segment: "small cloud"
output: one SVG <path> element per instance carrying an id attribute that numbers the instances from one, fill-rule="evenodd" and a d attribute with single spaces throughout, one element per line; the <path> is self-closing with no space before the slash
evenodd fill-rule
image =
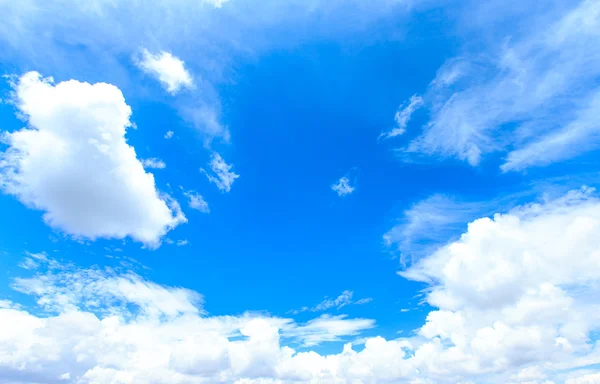
<path id="1" fill-rule="evenodd" d="M 165 139 L 170 139 L 174 136 L 174 132 L 170 130 L 166 132 L 164 136 Z"/>
<path id="2" fill-rule="evenodd" d="M 348 319 L 346 315 L 331 316 L 324 314 L 317 318 L 313 319 L 302 325 L 293 324 L 282 329 L 282 333 L 283 337 L 292 338 L 297 339 L 304 347 L 314 346 L 324 342 L 331 342 L 340 341 L 345 336 L 355 336 L 359 334 L 363 331 L 375 327 L 375 321 L 371 319 L 364 319 L 360 318 Z"/>
<path id="3" fill-rule="evenodd" d="M 166 90 L 171 94 L 175 94 L 183 88 L 193 89 L 194 85 L 192 76 L 188 70 L 186 69 L 182 60 L 168 52 L 162 51 L 156 54 L 152 54 L 146 49 L 144 49 L 140 58 L 138 58 L 136 64 L 146 73 L 158 79 Z"/>
<path id="4" fill-rule="evenodd" d="M 322 302 L 313 307 L 307 307 L 305 306 L 299 309 L 293 310 L 287 313 L 297 314 L 308 311 L 313 312 L 319 312 L 327 310 L 333 308 L 339 309 L 347 305 L 361 305 L 366 304 L 372 301 L 372 298 L 363 298 L 356 301 L 352 300 L 354 292 L 349 290 L 344 290 L 337 298 L 331 299 L 326 297 Z"/>
<path id="5" fill-rule="evenodd" d="M 343 177 L 338 180 L 338 182 L 331 185 L 331 189 L 336 192 L 339 196 L 344 196 L 352 193 L 352 192 L 356 189 L 350 185 L 350 181 L 347 177 Z"/>
<path id="6" fill-rule="evenodd" d="M 176 244 L 178 246 L 184 246 L 189 244 L 189 241 L 186 239 L 182 239 L 184 240 L 178 240 Z"/>
<path id="7" fill-rule="evenodd" d="M 166 164 L 161 159 L 155 158 L 147 158 L 149 159 L 145 159 L 141 160 L 142 164 L 143 164 L 144 168 L 163 169 L 166 168 Z"/>
<path id="8" fill-rule="evenodd" d="M 174 242 L 173 240 L 169 238 L 165 238 L 164 241 L 166 243 L 170 245 L 175 243 Z"/>
<path id="9" fill-rule="evenodd" d="M 186 191 L 188 192 L 184 192 L 184 194 L 189 200 L 189 204 L 190 208 L 195 209 L 204 213 L 209 213 L 210 211 L 208 204 L 203 198 L 200 194 L 194 191 Z"/>
<path id="10" fill-rule="evenodd" d="M 223 159 L 217 152 L 213 153 L 209 166 L 214 174 L 211 174 L 202 168 L 200 169 L 207 177 L 210 182 L 215 184 L 222 192 L 230 192 L 232 184 L 240 175 L 230 171 L 233 166 L 226 163 Z"/>
<path id="11" fill-rule="evenodd" d="M 67 373 L 65 373 L 59 376 L 59 380 L 69 380 L 71 379 L 71 375 L 68 371 Z"/>
<path id="12" fill-rule="evenodd" d="M 401 313 L 405 313 L 410 311 L 410 309 L 406 308 L 404 308 L 400 310 Z"/>
<path id="13" fill-rule="evenodd" d="M 423 100 L 421 96 L 413 95 L 410 99 L 408 105 L 406 104 L 401 105 L 397 111 L 394 118 L 397 125 L 391 130 L 387 132 L 384 132 L 378 137 L 386 139 L 394 137 L 401 135 L 405 133 L 407 125 L 414 111 L 421 107 L 423 104 Z"/>

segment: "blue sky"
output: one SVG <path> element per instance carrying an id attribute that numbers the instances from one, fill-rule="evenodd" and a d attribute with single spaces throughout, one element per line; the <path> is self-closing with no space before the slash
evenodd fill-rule
<path id="1" fill-rule="evenodd" d="M 47 3 L 32 0 L 0 3 L 0 71 L 5 76 L 0 84 L 0 226 L 0 379 L 10 383 L 514 383 L 588 383 L 600 381 L 599 307 L 600 203 L 597 197 L 600 89 L 600 8 L 595 1 L 548 1 L 536 6 L 516 1 L 471 2 L 420 0 L 250 2 L 245 0 L 161 1 L 146 3 L 100 0 L 84 4 L 69 0 Z"/>

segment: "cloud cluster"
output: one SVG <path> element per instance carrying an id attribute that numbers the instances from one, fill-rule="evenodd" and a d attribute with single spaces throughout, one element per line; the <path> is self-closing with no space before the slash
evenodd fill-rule
<path id="1" fill-rule="evenodd" d="M 128 236 L 151 247 L 158 246 L 163 235 L 186 220 L 175 201 L 160 194 L 155 185 L 154 175 L 146 172 L 133 147 L 127 144 L 125 135 L 130 123 L 131 110 L 119 89 L 112 85 L 103 83 L 91 84 L 72 80 L 54 84 L 52 78 L 43 78 L 39 73 L 29 72 L 20 77 L 14 85 L 14 104 L 28 123 L 28 127 L 14 132 L 5 132 L 3 138 L 8 147 L 0 156 L 0 186 L 4 192 L 15 196 L 26 205 L 44 211 L 44 221 L 50 226 L 77 237 L 90 238 L 123 238 Z"/>
<path id="2" fill-rule="evenodd" d="M 0 308 L 0 375 L 12 382 L 135 383 L 348 383 L 404 382 L 409 383 L 583 383 L 596 381 L 597 375 L 587 370 L 600 362 L 600 345 L 592 336 L 600 323 L 600 302 L 597 295 L 600 279 L 600 203 L 593 190 L 584 188 L 543 204 L 529 204 L 492 217 L 472 221 L 460 239 L 448 244 L 401 273 L 403 277 L 428 284 L 425 300 L 434 308 L 413 336 L 392 340 L 376 337 L 365 338 L 364 349 L 357 351 L 348 343 L 340 353 L 322 354 L 310 350 L 296 351 L 290 345 L 297 344 L 308 347 L 357 335 L 375 325 L 373 320 L 324 315 L 303 324 L 282 318 L 249 314 L 238 316 L 206 316 L 201 307 L 201 296 L 187 289 L 159 286 L 129 271 L 81 269 L 37 257 L 39 271 L 32 277 L 15 279 L 13 288 L 36 297 L 40 308 L 56 313 L 40 317 L 4 299 Z"/>
<path id="3" fill-rule="evenodd" d="M 35 297 L 38 305 L 47 315 L 40 317 L 19 308 L 10 301 L 3 300 L 0 307 L 0 377 L 11 382 L 138 383 L 181 383 L 234 382 L 239 379 L 253 379 L 279 376 L 278 370 L 287 378 L 295 375 L 293 367 L 277 366 L 294 356 L 293 350 L 280 344 L 281 339 L 309 346 L 354 335 L 375 325 L 371 319 L 349 319 L 344 316 L 321 316 L 301 325 L 289 319 L 250 314 L 238 316 L 206 316 L 202 306 L 202 297 L 195 292 L 182 288 L 162 286 L 146 280 L 133 271 L 116 268 L 80 268 L 73 265 L 60 263 L 42 254 L 37 256 L 36 275 L 15 279 L 12 286 L 15 290 Z"/>
<path id="4" fill-rule="evenodd" d="M 537 380 L 544 379 L 552 369 L 566 369 L 600 362 L 600 346 L 590 335 L 600 327 L 600 301 L 596 298 L 600 279 L 600 240 L 596 235 L 600 229 L 600 201 L 592 196 L 593 190 L 585 189 L 573 191 L 562 198 L 542 204 L 533 204 L 517 208 L 506 214 L 498 214 L 491 218 L 482 218 L 470 223 L 467 232 L 458 240 L 440 249 L 400 274 L 409 279 L 426 282 L 431 285 L 426 297 L 427 303 L 439 309 L 428 313 L 426 324 L 418 331 L 425 338 L 439 341 L 441 347 L 436 353 L 441 365 L 430 367 L 430 373 L 439 375 L 446 371 L 465 376 L 485 373 L 494 374 L 522 369 L 539 370 Z"/>

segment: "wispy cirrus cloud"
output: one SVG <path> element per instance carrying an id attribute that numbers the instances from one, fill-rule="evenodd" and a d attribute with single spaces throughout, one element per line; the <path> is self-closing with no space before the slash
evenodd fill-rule
<path id="1" fill-rule="evenodd" d="M 403 134 L 406 132 L 406 128 L 410 120 L 413 113 L 418 109 L 423 106 L 423 98 L 417 95 L 413 95 L 409 100 L 408 103 L 402 104 L 397 111 L 394 118 L 396 125 L 394 128 L 389 131 L 380 133 L 379 138 L 389 139 Z"/>
<path id="2" fill-rule="evenodd" d="M 188 199 L 188 204 L 190 208 L 197 210 L 204 213 L 210 213 L 210 209 L 208 203 L 204 199 L 202 195 L 194 191 L 187 191 L 183 193 Z"/>
<path id="3" fill-rule="evenodd" d="M 438 247 L 464 231 L 468 222 L 477 217 L 487 214 L 491 208 L 488 204 L 477 201 L 462 201 L 450 196 L 435 194 L 414 204 L 404 212 L 398 223 L 382 237 L 388 246 L 395 245 L 400 252 L 401 262 L 409 264 L 431 253 Z"/>
<path id="4" fill-rule="evenodd" d="M 210 182 L 216 185 L 221 192 L 230 192 L 231 187 L 236 179 L 240 176 L 232 171 L 233 165 L 227 164 L 223 158 L 218 153 L 214 152 L 209 163 L 210 170 L 213 172 L 206 171 L 203 167 L 199 170 L 204 173 Z"/>
<path id="5" fill-rule="evenodd" d="M 463 55 L 447 62 L 440 70 L 423 97 L 431 116 L 421 135 L 402 150 L 408 154 L 422 154 L 445 157 L 455 157 L 472 165 L 478 165 L 483 157 L 494 152 L 506 153 L 506 158 L 500 168 L 504 171 L 519 171 L 527 168 L 543 166 L 571 158 L 598 148 L 597 141 L 600 131 L 598 108 L 600 85 L 597 80 L 600 75 L 600 43 L 596 37 L 600 30 L 600 7 L 596 1 L 585 0 L 573 5 L 568 11 L 560 10 L 531 15 L 528 26 L 515 30 L 506 31 L 504 43 L 488 45 L 492 50 Z"/>
<path id="6" fill-rule="evenodd" d="M 323 301 L 312 307 L 302 307 L 302 308 L 290 311 L 287 313 L 298 314 L 304 312 L 321 312 L 326 311 L 333 308 L 338 309 L 348 305 L 362 305 L 370 303 L 374 299 L 370 298 L 362 298 L 358 300 L 353 300 L 354 292 L 349 290 L 344 290 L 340 295 L 335 298 L 328 298 L 326 297 Z"/>

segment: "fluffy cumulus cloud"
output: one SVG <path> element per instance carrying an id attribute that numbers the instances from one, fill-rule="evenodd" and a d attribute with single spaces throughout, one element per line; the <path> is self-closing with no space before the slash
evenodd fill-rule
<path id="1" fill-rule="evenodd" d="M 432 284 L 425 300 L 438 309 L 429 313 L 426 323 L 419 331 L 420 335 L 435 342 L 428 345 L 435 353 L 437 362 L 427 368 L 432 376 L 463 377 L 486 374 L 491 375 L 526 369 L 522 374 L 536 372 L 540 379 L 552 375 L 553 370 L 570 369 L 600 362 L 600 345 L 591 336 L 600 323 L 600 301 L 596 298 L 600 281 L 600 241 L 597 236 L 600 226 L 600 201 L 592 196 L 593 191 L 585 188 L 559 199 L 541 204 L 533 204 L 515 209 L 507 214 L 498 214 L 491 218 L 482 218 L 470 223 L 467 230 L 460 239 L 440 249 L 401 274 L 405 277 Z"/>
<path id="2" fill-rule="evenodd" d="M 43 78 L 39 73 L 30 72 L 20 77 L 14 86 L 14 103 L 28 123 L 28 127 L 12 132 L 5 132 L 3 138 L 8 147 L 0 156 L 0 186 L 4 192 L 15 196 L 26 205 L 44 211 L 44 221 L 51 226 L 74 236 L 93 239 L 101 237 L 110 238 L 130 237 L 152 247 L 159 245 L 161 237 L 171 229 L 186 220 L 177 203 L 167 196 L 162 196 L 156 188 L 153 175 L 144 171 L 143 165 L 137 158 L 134 148 L 127 144 L 125 137 L 131 111 L 119 89 L 112 85 L 103 83 L 91 84 L 72 80 L 54 84 L 52 78 Z"/>
<path id="3" fill-rule="evenodd" d="M 240 176 L 232 171 L 233 165 L 227 164 L 219 154 L 215 152 L 212 155 L 209 165 L 211 172 L 207 171 L 202 167 L 201 170 L 207 177 L 210 182 L 215 184 L 221 192 L 230 192 L 232 184 Z"/>
<path id="4" fill-rule="evenodd" d="M 337 182 L 331 185 L 331 189 L 339 195 L 337 196 L 345 196 L 351 194 L 355 189 L 356 188 L 350 185 L 350 180 L 349 178 L 344 176 L 340 178 Z"/>
<path id="5" fill-rule="evenodd" d="M 586 0 L 570 4 L 570 9 L 549 8 L 543 12 L 527 14 L 526 25 L 504 32 L 504 44 L 488 44 L 494 51 L 471 53 L 451 60 L 441 67 L 423 98 L 430 111 L 431 120 L 426 124 L 423 134 L 405 148 L 405 152 L 456 157 L 476 166 L 485 155 L 495 152 L 506 153 L 501 169 L 505 171 L 517 171 L 573 158 L 596 148 L 600 134 L 599 111 L 600 90 L 597 79 L 600 74 L 600 43 L 596 37 L 600 31 L 600 4 L 593 0 Z"/>
<path id="6" fill-rule="evenodd" d="M 166 90 L 171 94 L 175 94 L 184 88 L 190 89 L 194 87 L 193 77 L 185 67 L 183 61 L 170 53 L 164 51 L 154 54 L 145 49 L 141 52 L 141 56 L 137 61 L 137 65 L 144 71 L 150 75 L 158 79 Z"/>
<path id="7" fill-rule="evenodd" d="M 594 369 L 600 362 L 600 343 L 593 337 L 600 323 L 600 302 L 597 295 L 600 278 L 600 201 L 591 189 L 581 189 L 556 200 L 522 206 L 507 213 L 472 221 L 459 239 L 443 247 L 402 272 L 401 276 L 428 284 L 425 299 L 433 309 L 413 336 L 391 340 L 380 337 L 364 338 L 364 347 L 356 351 L 349 342 L 338 353 L 322 354 L 310 349 L 313 345 L 356 337 L 376 324 L 373 320 L 324 315 L 304 323 L 268 315 L 208 316 L 202 308 L 202 296 L 192 291 L 155 284 L 129 270 L 75 267 L 38 255 L 28 271 L 34 275 L 15 279 L 11 287 L 36 299 L 38 308 L 34 313 L 7 300 L 0 301 L 0 376 L 12 383 L 46 382 L 99 383 L 459 383 L 502 383 L 567 384 L 594 383 L 599 379 Z M 295 344 L 305 347 L 301 352 L 290 347 Z"/>

